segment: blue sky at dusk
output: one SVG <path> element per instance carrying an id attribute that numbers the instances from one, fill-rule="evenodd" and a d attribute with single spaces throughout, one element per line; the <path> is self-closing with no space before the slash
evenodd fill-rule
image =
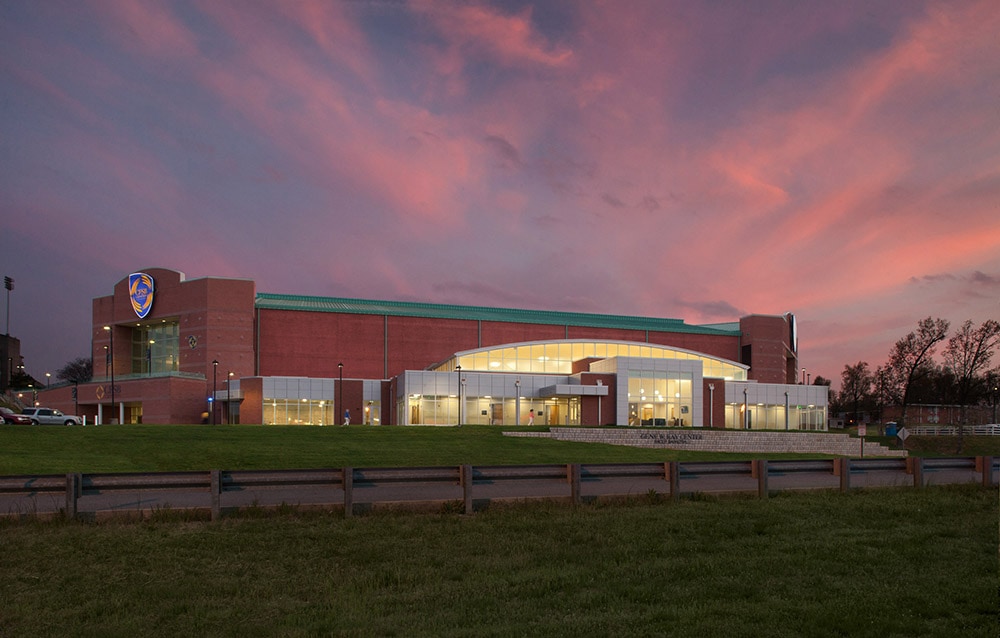
<path id="1" fill-rule="evenodd" d="M 28 369 L 37 378 L 90 351 L 91 302 L 128 274 L 151 266 L 179 269 L 190 279 L 207 276 L 252 278 L 261 292 L 366 298 L 679 318 L 693 324 L 732 321 L 744 314 L 797 313 L 802 367 L 836 380 L 847 363 L 882 364 L 892 343 L 930 314 L 959 322 L 1000 318 L 1000 6 L 995 2 L 592 1 L 497 2 L 9 0 L 0 4 L 0 267 L 16 281 L 10 304 L 10 333 L 19 338 Z"/>

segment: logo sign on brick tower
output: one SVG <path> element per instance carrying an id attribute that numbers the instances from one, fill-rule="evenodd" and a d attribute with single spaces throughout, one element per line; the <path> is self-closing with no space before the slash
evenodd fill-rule
<path id="1" fill-rule="evenodd" d="M 133 308 L 139 318 L 142 319 L 146 318 L 150 311 L 152 306 L 154 295 L 154 282 L 152 277 L 145 273 L 134 273 L 129 276 L 129 284 L 130 300 Z"/>

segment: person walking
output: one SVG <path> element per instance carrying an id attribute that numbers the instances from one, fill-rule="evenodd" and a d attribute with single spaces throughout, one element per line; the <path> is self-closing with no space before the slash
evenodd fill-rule
<path id="1" fill-rule="evenodd" d="M 529 411 L 528 420 L 528 424 L 529 426 L 533 425 L 535 416 L 534 410 L 533 409 Z"/>
<path id="2" fill-rule="evenodd" d="M 349 409 L 346 409 L 344 415 L 344 421 L 343 425 L 350 425 L 350 420 L 351 418 Z"/>

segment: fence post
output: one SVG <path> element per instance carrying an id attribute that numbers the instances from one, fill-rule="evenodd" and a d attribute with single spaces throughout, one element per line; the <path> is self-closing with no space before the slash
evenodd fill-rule
<path id="1" fill-rule="evenodd" d="M 908 457 L 908 461 L 912 462 L 913 485 L 917 488 L 921 488 L 924 487 L 923 457 Z"/>
<path id="2" fill-rule="evenodd" d="M 465 514 L 473 514 L 472 486 L 473 480 L 472 466 L 467 464 L 460 466 L 460 472 L 461 482 L 463 489 L 463 495 Z"/>
<path id="3" fill-rule="evenodd" d="M 840 488 L 841 492 L 848 492 L 851 488 L 851 482 L 850 478 L 851 470 L 851 459 L 848 457 L 840 457 L 834 461 L 839 464 L 840 476 Z"/>
<path id="4" fill-rule="evenodd" d="M 577 506 L 581 501 L 581 484 L 581 466 L 577 463 L 573 463 L 567 465 L 568 477 L 571 487 L 571 495 L 572 503 Z"/>
<path id="5" fill-rule="evenodd" d="M 78 512 L 78 498 L 80 495 L 82 481 L 80 473 L 71 473 L 66 475 L 66 516 L 71 519 L 75 519 Z"/>
<path id="6" fill-rule="evenodd" d="M 344 467 L 342 470 L 342 485 L 344 492 L 344 516 L 349 517 L 353 516 L 353 468 L 349 467 Z"/>
<path id="7" fill-rule="evenodd" d="M 211 507 L 211 520 L 215 521 L 221 519 L 221 487 L 222 483 L 220 470 L 211 470 L 210 475 Z"/>
<path id="8" fill-rule="evenodd" d="M 675 501 L 679 499 L 680 495 L 679 476 L 679 462 L 675 461 L 665 463 L 669 482 L 670 498 Z"/>
<path id="9" fill-rule="evenodd" d="M 993 456 L 984 456 L 977 459 L 981 465 L 982 477 L 982 485 L 985 487 L 993 487 Z"/>
<path id="10" fill-rule="evenodd" d="M 764 499 L 768 498 L 768 461 L 765 459 L 760 459 L 755 461 L 758 483 L 758 494 L 759 498 Z"/>

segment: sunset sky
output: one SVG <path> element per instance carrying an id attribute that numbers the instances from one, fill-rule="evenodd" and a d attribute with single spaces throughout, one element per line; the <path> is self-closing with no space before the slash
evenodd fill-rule
<path id="1" fill-rule="evenodd" d="M 927 316 L 978 322 L 1000 316 L 1000 6 L 996 0 L 945 2 L 551 0 L 542 2 L 307 1 L 6 0 L 0 3 L 0 273 L 16 279 L 10 298 L 10 333 L 19 338 L 29 373 L 37 378 L 90 351 L 91 302 L 128 274 L 149 267 L 171 267 L 188 275 L 250 278 L 265 292 L 680 318 L 692 324 L 732 321 L 744 314 L 797 314 L 803 367 L 838 382 L 845 363 L 883 364 L 891 345 Z"/>

